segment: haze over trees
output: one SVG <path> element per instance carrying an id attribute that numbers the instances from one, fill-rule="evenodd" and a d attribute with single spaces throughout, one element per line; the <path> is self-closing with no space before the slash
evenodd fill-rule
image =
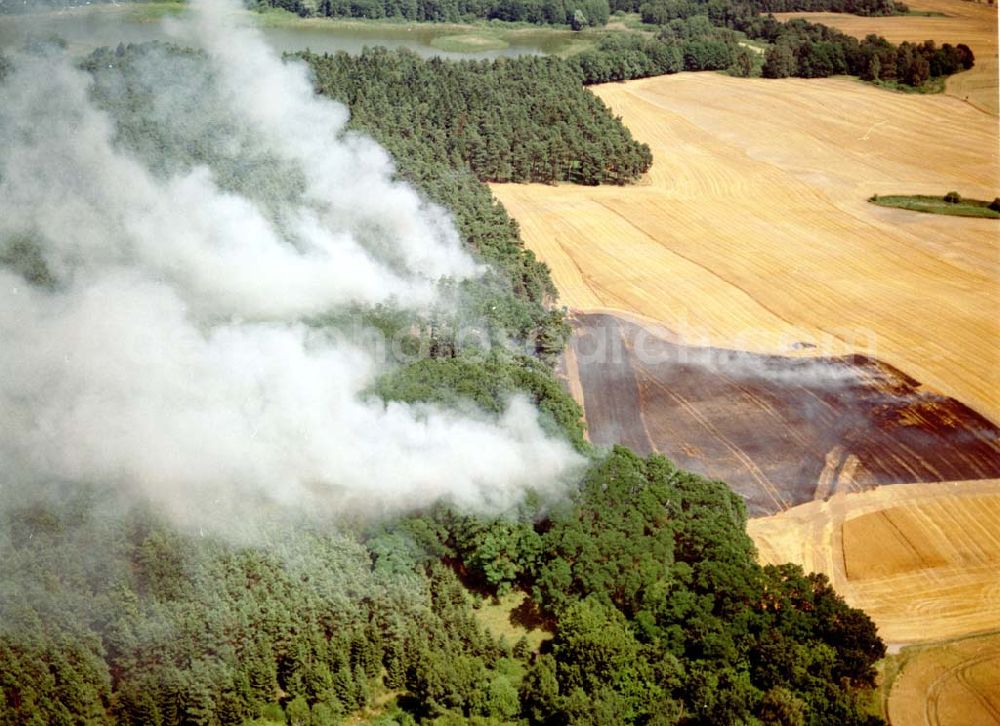
<path id="1" fill-rule="evenodd" d="M 306 17 L 318 16 L 375 19 L 387 18 L 423 22 L 467 22 L 477 20 L 495 20 L 541 24 L 569 25 L 577 29 L 587 26 L 602 26 L 607 23 L 610 12 L 608 0 L 329 0 L 256 0 L 259 6 L 282 9 Z"/>

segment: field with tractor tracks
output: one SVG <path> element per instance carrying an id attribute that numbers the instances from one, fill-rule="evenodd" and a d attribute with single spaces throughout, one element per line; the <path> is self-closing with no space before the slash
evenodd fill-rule
<path id="1" fill-rule="evenodd" d="M 834 356 L 857 352 L 882 360 L 939 393 L 957 399 L 993 421 L 1000 421 L 1000 305 L 996 294 L 1000 272 L 997 220 L 942 217 L 868 204 L 871 194 L 956 192 L 975 198 L 994 198 L 1000 185 L 996 119 L 952 97 L 896 94 L 846 79 L 738 79 L 710 73 L 674 75 L 595 87 L 598 94 L 654 152 L 654 166 L 638 185 L 623 188 L 531 185 L 493 185 L 494 192 L 521 225 L 526 244 L 551 266 L 562 303 L 576 310 L 626 313 L 659 323 L 673 331 L 684 344 L 721 347 L 765 354 Z"/>
<path id="2" fill-rule="evenodd" d="M 605 313 L 575 313 L 571 320 L 574 330 L 566 360 L 575 393 L 584 410 L 591 442 L 602 447 L 622 443 L 639 452 L 661 451 L 683 467 L 723 481 L 745 498 L 750 515 L 772 514 L 798 504 L 845 491 L 859 491 L 883 484 L 1000 478 L 1000 428 L 957 400 L 935 394 L 890 365 L 864 356 L 814 357 L 765 355 L 730 349 L 682 345 L 664 327 Z"/>
<path id="3" fill-rule="evenodd" d="M 1000 724 L 1000 610 L 995 606 L 1000 592 L 1000 480 L 884 486 L 867 492 L 842 494 L 796 507 L 776 516 L 752 519 L 748 528 L 764 563 L 794 562 L 828 575 L 837 591 L 872 617 L 892 651 L 909 645 L 893 658 L 901 660 L 901 669 L 889 687 L 887 711 L 891 723 L 906 726 L 913 724 Z"/>
<path id="4" fill-rule="evenodd" d="M 995 606 L 1000 590 L 1000 479 L 940 484 L 888 485 L 864 492 L 835 495 L 828 500 L 810 502 L 774 516 L 752 519 L 748 529 L 758 548 L 761 560 L 768 563 L 794 562 L 829 576 L 836 589 L 853 605 L 863 608 L 875 621 L 883 638 L 890 644 L 910 644 L 1000 630 L 1000 610 Z"/>
<path id="5" fill-rule="evenodd" d="M 1000 634 L 966 638 L 931 646 L 909 649 L 902 654 L 903 663 L 901 671 L 892 684 L 889 694 L 887 711 L 891 724 L 924 724 L 931 726 L 942 724 L 978 724 L 984 726 L 1000 724 Z"/>

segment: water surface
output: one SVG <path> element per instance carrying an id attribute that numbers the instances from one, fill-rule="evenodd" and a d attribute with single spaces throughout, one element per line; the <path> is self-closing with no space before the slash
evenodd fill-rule
<path id="1" fill-rule="evenodd" d="M 453 26 L 417 25 L 395 25 L 391 23 L 350 23 L 322 22 L 282 27 L 259 27 L 269 44 L 279 52 L 289 52 L 307 49 L 320 53 L 342 51 L 357 55 L 365 46 L 383 46 L 389 48 L 407 48 L 424 57 L 434 56 L 452 58 L 478 59 L 554 53 L 564 47 L 567 41 L 562 32 L 554 31 L 521 32 L 508 39 L 509 46 L 503 49 L 468 52 L 446 52 L 432 46 L 434 38 L 465 32 Z M 0 49 L 21 46 L 26 40 L 57 37 L 64 40 L 73 54 L 83 56 L 98 47 L 158 40 L 168 40 L 188 45 L 197 45 L 193 40 L 169 35 L 162 21 L 139 20 L 128 6 L 96 6 L 89 8 L 76 8 L 62 11 L 16 15 L 0 15 Z"/>

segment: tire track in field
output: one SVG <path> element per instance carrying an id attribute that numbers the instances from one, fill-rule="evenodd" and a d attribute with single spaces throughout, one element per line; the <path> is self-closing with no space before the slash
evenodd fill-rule
<path id="1" fill-rule="evenodd" d="M 980 693 L 978 687 L 970 683 L 968 679 L 968 673 L 971 669 L 998 659 L 996 653 L 985 656 L 972 657 L 951 667 L 932 682 L 928 689 L 924 712 L 926 726 L 939 726 L 943 723 L 940 714 L 940 700 L 945 687 L 951 679 L 956 681 L 981 704 L 986 712 L 993 718 L 995 723 L 1000 724 L 1000 711 L 987 699 Z"/>

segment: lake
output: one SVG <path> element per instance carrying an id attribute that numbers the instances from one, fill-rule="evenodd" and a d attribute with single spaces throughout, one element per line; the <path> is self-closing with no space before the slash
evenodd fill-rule
<path id="1" fill-rule="evenodd" d="M 557 53 L 571 42 L 571 31 L 527 29 L 504 33 L 507 48 L 450 53 L 433 46 L 434 39 L 476 33 L 478 29 L 428 24 L 405 24 L 327 21 L 318 20 L 273 27 L 264 23 L 259 28 L 269 44 L 281 53 L 309 49 L 316 53 L 343 51 L 355 54 L 367 46 L 383 46 L 389 48 L 407 48 L 424 57 L 435 56 L 450 58 L 483 59 Z M 84 55 L 97 47 L 157 40 L 171 40 L 193 46 L 193 41 L 169 36 L 161 22 L 144 19 L 127 6 L 95 6 L 51 12 L 17 15 L 0 15 L 0 49 L 19 46 L 28 38 L 46 38 L 57 36 L 66 41 L 71 52 L 76 55 Z"/>

